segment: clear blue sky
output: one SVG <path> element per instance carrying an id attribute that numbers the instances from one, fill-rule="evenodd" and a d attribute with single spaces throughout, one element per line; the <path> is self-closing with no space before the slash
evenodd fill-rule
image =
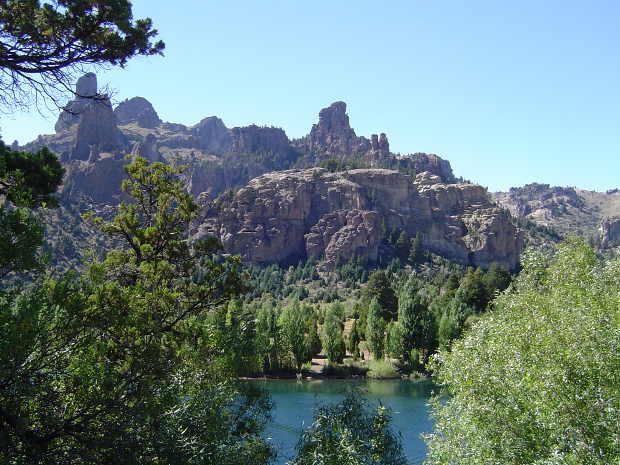
<path id="1" fill-rule="evenodd" d="M 167 46 L 165 57 L 137 58 L 123 70 L 108 71 L 98 77 L 117 91 L 116 100 L 139 95 L 149 99 L 164 120 L 192 125 L 206 116 L 217 115 L 230 127 L 253 123 L 283 127 L 291 138 L 307 134 L 320 109 L 337 100 L 347 101 L 351 123 L 359 136 L 386 131 L 393 151 L 407 153 L 419 151 L 437 153 L 451 162 L 456 173 L 498 191 L 533 181 L 601 190 L 620 187 L 620 3 L 616 1 L 395 1 L 386 2 L 341 0 L 321 1 L 188 1 L 134 0 L 135 16 L 151 16 Z M 16 138 L 23 143 L 42 133 L 52 132 L 55 115 L 43 120 L 35 113 L 0 118 L 3 138 L 9 142 Z"/>

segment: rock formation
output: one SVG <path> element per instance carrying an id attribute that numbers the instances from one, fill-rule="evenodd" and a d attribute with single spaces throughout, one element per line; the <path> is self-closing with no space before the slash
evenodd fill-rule
<path id="1" fill-rule="evenodd" d="M 312 154 L 312 158 L 316 161 L 332 158 L 341 158 L 359 154 L 363 154 L 369 151 L 371 147 L 370 143 L 366 138 L 356 136 L 355 132 L 351 127 L 349 123 L 349 118 L 346 112 L 346 103 L 338 101 L 323 109 L 319 113 L 319 122 L 312 126 L 311 132 L 297 143 L 298 148 L 305 153 Z"/>
<path id="2" fill-rule="evenodd" d="M 523 186 L 511 188 L 508 192 L 493 193 L 494 200 L 508 210 L 517 218 L 522 218 L 536 225 L 552 229 L 562 236 L 576 234 L 592 239 L 599 238 L 605 218 L 620 217 L 620 192 L 613 190 L 606 192 L 589 191 L 570 187 L 551 186 L 547 184 L 534 183 Z"/>
<path id="3" fill-rule="evenodd" d="M 196 236 L 215 236 L 221 240 L 227 252 L 239 254 L 250 263 L 291 263 L 306 257 L 321 257 L 326 268 L 332 266 L 338 256 L 347 257 L 354 253 L 370 260 L 376 260 L 384 229 L 404 230 L 411 238 L 421 231 L 425 247 L 442 256 L 464 265 L 487 266 L 492 262 L 497 262 L 510 269 L 515 269 L 522 246 L 522 237 L 511 222 L 509 214 L 491 202 L 485 188 L 469 184 L 446 184 L 430 173 L 421 173 L 415 179 L 394 171 L 379 169 L 361 169 L 338 173 L 330 173 L 320 167 L 306 170 L 293 170 L 269 173 L 254 179 L 231 198 L 220 202 L 196 230 Z"/>
<path id="4" fill-rule="evenodd" d="M 609 217 L 603 219 L 600 226 L 601 242 L 602 247 L 608 248 L 620 246 L 620 217 Z"/>
<path id="5" fill-rule="evenodd" d="M 79 122 L 80 115 L 95 99 L 99 98 L 97 95 L 97 76 L 93 73 L 88 73 L 77 79 L 75 95 L 76 98 L 67 103 L 60 115 L 55 125 L 55 129 L 57 133 L 65 130 Z"/>
<path id="6" fill-rule="evenodd" d="M 140 156 L 145 158 L 153 162 L 159 162 L 164 161 L 159 151 L 156 137 L 152 133 L 148 133 L 142 142 L 136 142 L 132 150 L 132 154 Z"/>
<path id="7" fill-rule="evenodd" d="M 114 109 L 114 113 L 117 119 L 118 125 L 125 125 L 134 123 L 140 127 L 145 128 L 152 129 L 160 125 L 162 122 L 152 105 L 149 101 L 142 97 L 133 97 L 122 102 Z"/>
<path id="8" fill-rule="evenodd" d="M 106 96 L 98 94 L 96 74 L 88 72 L 77 81 L 75 93 L 76 98 L 68 103 L 64 108 L 55 125 L 56 134 L 52 136 L 41 136 L 35 141 L 26 145 L 26 149 L 33 150 L 45 145 L 60 155 L 62 160 L 88 160 L 93 152 L 113 152 L 126 147 L 125 136 L 119 131 L 110 100 Z"/>
<path id="9" fill-rule="evenodd" d="M 456 182 L 449 162 L 433 154 L 416 153 L 411 155 L 399 156 L 391 153 L 387 136 L 384 132 L 379 135 L 373 134 L 370 139 L 357 135 L 350 125 L 345 102 L 336 102 L 321 110 L 319 114 L 319 122 L 313 126 L 309 134 L 301 139 L 292 141 L 292 144 L 302 156 L 298 165 L 303 166 L 314 166 L 327 159 L 353 160 L 363 165 L 374 168 L 397 168 L 410 172 L 420 173 L 424 171 L 428 171 L 438 176 L 445 182 Z"/>
<path id="10" fill-rule="evenodd" d="M 232 144 L 232 138 L 229 130 L 219 118 L 213 116 L 204 119 L 194 126 L 191 131 L 197 142 L 197 148 L 205 151 L 209 153 L 221 154 L 230 151 Z"/>
<path id="11" fill-rule="evenodd" d="M 69 159 L 82 160 L 87 160 L 91 151 L 91 147 L 95 146 L 99 152 L 114 152 L 126 146 L 126 141 L 124 135 L 119 131 L 113 111 L 109 100 L 105 99 L 103 100 L 93 100 L 87 105 L 79 115 L 79 121 L 77 125 L 77 132 L 74 144 L 69 155 Z"/>

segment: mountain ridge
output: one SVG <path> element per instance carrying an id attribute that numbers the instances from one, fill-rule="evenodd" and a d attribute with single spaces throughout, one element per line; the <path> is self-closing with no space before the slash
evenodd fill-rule
<path id="1" fill-rule="evenodd" d="M 523 241 L 510 215 L 502 213 L 502 208 L 518 219 L 525 219 L 543 227 L 556 228 L 564 208 L 584 221 L 560 230 L 561 235 L 582 229 L 592 236 L 600 223 L 599 243 L 608 247 L 620 240 L 620 228 L 613 219 L 620 215 L 620 201 L 617 215 L 599 215 L 593 212 L 594 194 L 580 194 L 575 190 L 536 184 L 512 189 L 507 193 L 489 193 L 482 187 L 469 183 L 459 183 L 448 161 L 434 154 L 414 153 L 402 156 L 391 152 L 387 135 L 358 136 L 350 124 L 346 103 L 338 101 L 321 110 L 317 121 L 306 136 L 290 140 L 282 128 L 254 125 L 230 128 L 217 116 L 209 116 L 190 126 L 162 121 L 152 104 L 144 97 L 128 98 L 113 108 L 107 97 L 98 95 L 96 76 L 88 73 L 77 82 L 78 97 L 67 104 L 55 126 L 56 134 L 40 136 L 20 149 L 34 150 L 45 145 L 58 154 L 68 173 L 61 189 L 61 211 L 51 221 L 90 211 L 106 215 L 124 197 L 120 190 L 127 154 L 139 155 L 149 160 L 186 165 L 182 180 L 190 194 L 212 202 L 228 190 L 233 200 L 256 184 L 258 178 L 267 179 L 299 178 L 301 171 L 314 169 L 312 176 L 318 176 L 309 184 L 319 185 L 319 179 L 338 178 L 342 182 L 329 184 L 315 201 L 330 204 L 317 209 L 299 227 L 293 242 L 299 247 L 298 258 L 317 257 L 328 269 L 341 254 L 343 259 L 355 254 L 374 262 L 381 240 L 380 224 L 403 229 L 410 236 L 423 232 L 425 247 L 463 265 L 487 266 L 495 260 L 510 269 L 516 268 Z M 290 262 L 295 253 L 281 254 L 287 244 L 280 244 L 266 259 L 254 260 L 256 256 L 266 253 L 264 243 L 274 239 L 255 234 L 255 252 L 244 251 L 213 225 L 222 219 L 212 212 L 201 217 L 230 252 L 239 253 L 249 261 L 259 263 Z M 400 185 L 401 193 L 388 189 L 381 194 L 414 204 L 426 195 L 427 203 L 437 203 L 434 207 L 420 204 L 418 213 L 405 212 L 400 204 L 376 210 L 368 202 L 368 182 L 376 182 L 383 177 Z M 344 181 L 356 173 L 366 173 L 356 183 L 355 202 L 338 207 L 329 196 L 343 194 Z M 284 224 L 278 212 L 272 212 L 258 223 L 250 221 L 254 230 L 268 230 L 268 223 L 278 223 L 282 230 L 293 226 Z M 88 236 L 90 229 L 78 220 L 75 225 L 77 242 Z M 475 191 L 478 196 L 477 202 L 463 202 L 463 194 Z M 62 228 L 52 227 L 65 244 L 71 241 L 71 233 L 62 235 Z M 433 220 L 414 228 L 416 214 Z M 488 246 L 499 231 L 503 236 L 501 246 Z M 233 222 L 226 227 L 241 235 L 248 233 Z M 445 198 L 430 201 L 430 192 L 434 190 Z M 263 192 L 255 197 L 264 202 Z M 298 185 L 306 189 L 308 183 L 304 181 Z M 585 205 L 591 209 L 581 215 Z M 237 220 L 247 223 L 242 214 Z"/>

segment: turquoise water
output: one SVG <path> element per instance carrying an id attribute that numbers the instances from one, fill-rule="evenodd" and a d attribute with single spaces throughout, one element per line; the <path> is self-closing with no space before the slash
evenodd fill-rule
<path id="1" fill-rule="evenodd" d="M 305 381 L 279 380 L 255 382 L 270 393 L 274 404 L 273 419 L 266 433 L 278 450 L 277 464 L 284 464 L 293 454 L 295 445 L 303 428 L 311 423 L 313 409 L 317 404 L 338 402 L 350 386 L 361 387 L 372 404 L 379 402 L 391 408 L 393 415 L 393 427 L 401 433 L 403 446 L 410 464 L 414 465 L 421 464 L 426 452 L 425 444 L 419 435 L 431 431 L 432 427 L 426 403 L 434 388 L 431 382 L 424 381 L 376 380 L 361 381 L 347 380 Z"/>

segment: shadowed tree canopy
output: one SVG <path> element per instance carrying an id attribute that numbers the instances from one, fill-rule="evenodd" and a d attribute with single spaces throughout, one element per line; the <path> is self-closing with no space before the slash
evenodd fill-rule
<path id="1" fill-rule="evenodd" d="M 157 34 L 149 18 L 133 19 L 131 2 L 124 0 L 57 0 L 41 2 L 37 0 L 9 0 L 0 2 L 0 105 L 4 111 L 26 106 L 41 99 L 51 99 L 56 105 L 61 95 L 71 91 L 73 82 L 78 74 L 82 74 L 84 66 L 124 66 L 129 59 L 137 55 L 148 55 L 161 54 L 164 48 L 164 42 L 154 40 Z"/>

